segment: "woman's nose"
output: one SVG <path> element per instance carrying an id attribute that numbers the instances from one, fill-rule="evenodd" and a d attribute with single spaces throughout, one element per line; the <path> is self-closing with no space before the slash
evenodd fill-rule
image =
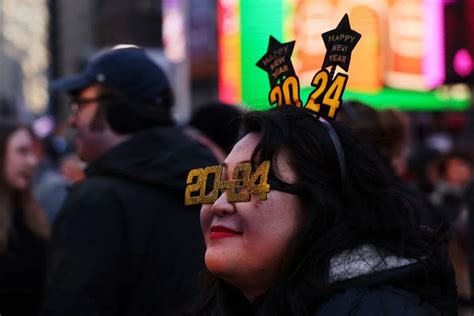
<path id="1" fill-rule="evenodd" d="M 221 194 L 219 198 L 212 204 L 211 211 L 218 216 L 223 216 L 232 214 L 236 211 L 234 203 L 230 203 L 227 198 L 227 191 L 226 191 L 222 194 Z"/>

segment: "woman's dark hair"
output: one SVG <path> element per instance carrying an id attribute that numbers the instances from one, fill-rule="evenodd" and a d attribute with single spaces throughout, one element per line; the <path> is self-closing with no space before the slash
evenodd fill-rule
<path id="1" fill-rule="evenodd" d="M 355 139 L 345 127 L 338 123 L 332 123 L 342 145 L 346 162 L 346 177 L 342 182 L 340 167 L 335 148 L 326 129 L 316 116 L 308 111 L 290 107 L 283 107 L 264 112 L 249 112 L 244 117 L 244 134 L 255 132 L 262 136 L 253 154 L 252 164 L 256 165 L 265 160 L 275 161 L 278 153 L 285 151 L 288 157 L 288 163 L 297 176 L 296 186 L 305 193 L 303 197 L 303 225 L 300 229 L 299 235 L 291 250 L 292 260 L 278 281 L 265 295 L 261 315 L 307 315 L 316 308 L 328 294 L 329 283 L 328 278 L 330 258 L 344 251 L 354 249 L 360 245 L 371 244 L 381 251 L 386 251 L 401 257 L 413 258 L 432 257 L 434 234 L 420 230 L 418 216 L 409 199 L 391 187 L 388 177 L 373 151 Z M 217 283 L 210 272 L 206 272 L 207 286 L 202 293 L 201 302 L 201 311 L 210 302 Z M 278 176 L 277 171 L 273 169 L 271 176 Z"/>

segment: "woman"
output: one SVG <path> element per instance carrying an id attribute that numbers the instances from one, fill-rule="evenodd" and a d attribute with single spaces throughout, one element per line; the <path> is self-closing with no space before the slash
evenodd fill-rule
<path id="1" fill-rule="evenodd" d="M 0 122 L 0 159 L 3 167 L 0 178 L 0 313 L 6 315 L 36 315 L 41 297 L 45 264 L 45 241 L 49 234 L 47 217 L 38 206 L 32 194 L 31 187 L 32 178 L 38 163 L 34 148 L 34 142 L 31 132 L 24 126 L 10 122 Z"/>
<path id="2" fill-rule="evenodd" d="M 388 186 L 384 172 L 372 152 L 360 144 L 340 125 L 328 126 L 308 111 L 295 108 L 280 108 L 265 112 L 250 112 L 244 118 L 245 136 L 236 144 L 224 163 L 223 178 L 231 179 L 235 165 L 249 160 L 254 168 L 267 159 L 272 162 L 269 177 L 270 191 L 263 202 L 253 195 L 249 202 L 230 203 L 227 190 L 212 204 L 204 204 L 201 210 L 201 224 L 207 248 L 205 258 L 207 269 L 195 315 L 431 315 L 455 313 L 455 287 L 449 264 L 442 249 L 442 240 L 435 233 L 421 230 L 415 212 L 410 206 L 410 201 Z M 334 140 L 334 131 L 339 136 Z"/>

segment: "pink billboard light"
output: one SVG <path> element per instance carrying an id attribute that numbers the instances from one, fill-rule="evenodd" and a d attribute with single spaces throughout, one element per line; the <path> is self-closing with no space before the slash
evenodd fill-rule
<path id="1" fill-rule="evenodd" d="M 459 76 L 466 77 L 468 76 L 473 72 L 474 68 L 473 61 L 472 57 L 467 49 L 462 49 L 458 51 L 455 55 L 453 65 L 454 63 L 454 69 Z"/>
<path id="2" fill-rule="evenodd" d="M 444 16 L 443 12 L 444 8 L 444 0 L 424 0 L 424 25 L 425 29 L 423 33 L 426 34 L 425 39 L 425 54 L 423 62 L 423 73 L 426 79 L 427 88 L 434 88 L 442 84 L 445 80 L 446 75 L 444 62 L 445 58 L 444 27 Z"/>

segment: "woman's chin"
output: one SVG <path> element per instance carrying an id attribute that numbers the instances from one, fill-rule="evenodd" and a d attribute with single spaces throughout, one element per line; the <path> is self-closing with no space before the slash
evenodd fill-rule
<path id="1" fill-rule="evenodd" d="M 211 247 L 206 250 L 205 259 L 205 263 L 208 270 L 212 273 L 226 280 L 232 280 L 235 276 L 239 276 L 243 273 L 242 268 L 245 268 L 245 264 L 242 259 L 243 256 L 239 253 L 227 248 L 221 247 Z"/>
<path id="2" fill-rule="evenodd" d="M 231 261 L 226 254 L 225 251 L 216 251 L 208 249 L 206 252 L 205 257 L 205 263 L 208 270 L 214 274 L 221 276 L 230 270 Z"/>

